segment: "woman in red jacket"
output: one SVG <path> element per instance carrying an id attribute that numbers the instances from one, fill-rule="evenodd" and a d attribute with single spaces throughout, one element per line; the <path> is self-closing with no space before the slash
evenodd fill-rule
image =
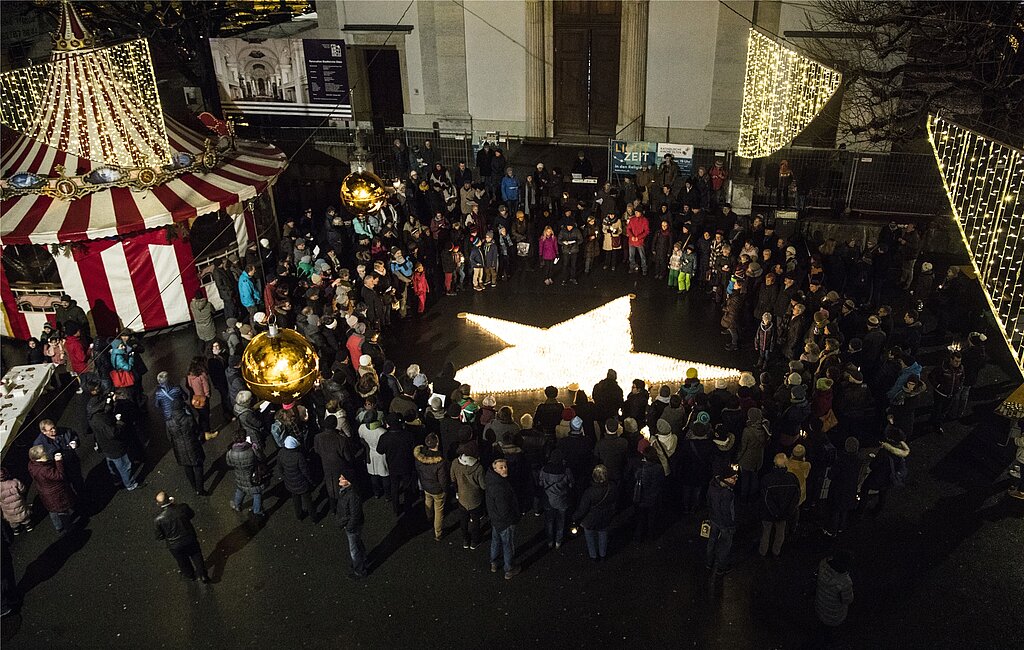
<path id="1" fill-rule="evenodd" d="M 86 345 L 79 326 L 74 323 L 70 323 L 67 327 L 66 337 L 64 345 L 72 376 L 77 377 L 89 371 L 91 353 L 91 349 Z M 76 392 L 81 395 L 82 389 L 80 382 Z"/>
<path id="2" fill-rule="evenodd" d="M 192 394 L 191 403 L 198 416 L 199 429 L 203 431 L 207 440 L 211 439 L 216 436 L 216 432 L 212 430 L 210 420 L 210 407 L 211 383 L 205 358 L 196 355 L 191 362 L 187 378 L 188 385 Z"/>
<path id="3" fill-rule="evenodd" d="M 42 445 L 37 445 L 30 448 L 28 470 L 36 487 L 40 500 L 49 512 L 51 520 L 58 534 L 63 534 L 70 528 L 74 515 L 75 495 L 70 482 L 65 475 L 62 456 L 58 451 L 51 460 Z"/>
<path id="4" fill-rule="evenodd" d="M 646 239 L 649 234 L 649 225 L 647 220 L 643 215 L 641 211 L 637 210 L 629 220 L 626 228 L 629 246 L 629 258 L 630 272 L 635 273 L 637 269 L 635 261 L 635 255 L 639 253 L 643 275 L 647 276 L 647 264 L 645 248 Z"/>

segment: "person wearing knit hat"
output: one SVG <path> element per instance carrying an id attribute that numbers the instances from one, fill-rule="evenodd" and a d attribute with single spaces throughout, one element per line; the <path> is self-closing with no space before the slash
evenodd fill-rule
<path id="1" fill-rule="evenodd" d="M 821 392 L 827 391 L 832 389 L 833 384 L 833 380 L 826 377 L 820 377 L 816 382 L 815 386 L 815 390 Z"/>
<path id="2" fill-rule="evenodd" d="M 569 435 L 582 435 L 583 421 L 579 416 L 574 416 L 570 421 L 570 428 Z"/>
<path id="3" fill-rule="evenodd" d="M 791 402 L 800 402 L 806 400 L 806 387 L 802 385 L 794 385 L 791 389 Z"/>
<path id="4" fill-rule="evenodd" d="M 715 390 L 726 390 L 728 387 L 728 381 L 724 378 L 719 378 L 715 380 Z"/>
<path id="5" fill-rule="evenodd" d="M 752 388 L 756 386 L 757 382 L 753 374 L 749 372 L 742 372 L 739 381 L 739 385 L 742 387 Z"/>
<path id="6" fill-rule="evenodd" d="M 633 417 L 628 417 L 624 419 L 622 427 L 625 434 L 630 435 L 636 435 L 639 431 L 637 422 Z"/>
<path id="7" fill-rule="evenodd" d="M 795 531 L 799 520 L 799 507 L 806 501 L 807 493 L 807 481 L 811 468 L 811 463 L 805 460 L 806 450 L 802 444 L 798 444 L 794 446 L 790 456 L 786 462 L 787 470 L 796 476 L 799 482 L 800 488 L 800 496 L 797 508 L 793 518 L 790 523 L 792 531 Z"/>
<path id="8" fill-rule="evenodd" d="M 691 367 L 686 370 L 686 379 L 698 379 L 698 369 Z"/>
<path id="9" fill-rule="evenodd" d="M 800 386 L 802 383 L 802 377 L 800 373 L 796 372 L 793 372 L 787 375 L 786 383 L 791 387 Z"/>

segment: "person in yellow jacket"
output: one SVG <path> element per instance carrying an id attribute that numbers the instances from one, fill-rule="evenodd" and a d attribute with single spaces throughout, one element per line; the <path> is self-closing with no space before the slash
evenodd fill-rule
<path id="1" fill-rule="evenodd" d="M 799 482 L 800 490 L 800 494 L 797 508 L 792 523 L 793 530 L 795 530 L 799 520 L 800 511 L 799 509 L 806 500 L 807 481 L 811 468 L 811 463 L 805 459 L 806 452 L 805 447 L 801 444 L 796 444 L 793 449 L 790 456 L 786 462 L 787 470 L 796 476 Z"/>

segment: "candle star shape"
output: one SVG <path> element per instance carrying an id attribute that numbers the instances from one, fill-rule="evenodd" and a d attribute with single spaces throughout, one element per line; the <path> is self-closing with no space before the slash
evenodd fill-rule
<path id="1" fill-rule="evenodd" d="M 622 378 L 642 378 L 650 383 L 682 383 L 689 368 L 696 368 L 702 381 L 739 377 L 740 370 L 688 361 L 660 355 L 634 351 L 630 321 L 631 307 L 630 298 L 625 296 L 548 328 L 541 328 L 501 319 L 469 313 L 465 319 L 511 346 L 457 371 L 458 380 L 471 386 L 475 394 L 483 394 L 542 390 L 549 385 L 561 388 L 574 384 L 592 386 L 605 377 L 608 369 L 615 369 Z"/>

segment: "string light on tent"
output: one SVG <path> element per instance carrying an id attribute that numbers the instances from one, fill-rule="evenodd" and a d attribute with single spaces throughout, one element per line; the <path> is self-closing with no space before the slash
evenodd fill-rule
<path id="1" fill-rule="evenodd" d="M 1024 151 L 995 141 L 941 117 L 929 116 L 927 124 L 928 135 L 954 216 L 978 277 L 994 314 L 1018 364 L 1024 367 L 1024 283 L 1021 276 L 1024 265 L 1024 180 Z"/>
<path id="2" fill-rule="evenodd" d="M 749 35 L 738 150 L 740 156 L 752 158 L 767 156 L 789 144 L 797 134 L 805 128 L 822 109 L 838 88 L 842 77 L 841 73 L 779 44 L 751 27 Z"/>
<path id="3" fill-rule="evenodd" d="M 652 383 L 682 382 L 688 368 L 696 368 L 701 379 L 736 378 L 741 373 L 735 369 L 696 363 L 655 354 L 634 352 L 630 321 L 631 305 L 629 297 L 623 297 L 549 328 L 540 328 L 500 319 L 474 314 L 465 314 L 466 320 L 486 330 L 511 347 L 461 369 L 457 374 L 459 381 L 469 384 L 476 393 L 505 393 L 540 390 L 548 386 L 565 387 L 573 383 L 589 387 L 604 378 L 608 369 L 616 369 L 622 376 L 640 378 Z"/>

